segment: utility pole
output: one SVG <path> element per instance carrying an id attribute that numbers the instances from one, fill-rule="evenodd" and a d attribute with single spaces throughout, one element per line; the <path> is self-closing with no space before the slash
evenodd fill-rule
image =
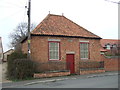
<path id="1" fill-rule="evenodd" d="M 113 1 L 109 0 L 104 0 L 106 1 L 117 4 L 120 4 L 120 1 L 118 2 Z"/>
<path id="2" fill-rule="evenodd" d="M 30 23 L 31 19 L 30 21 L 31 15 L 31 0 L 29 0 L 28 7 L 27 16 L 28 14 L 28 41 L 27 39 L 28 45 L 28 53 L 27 58 L 30 59 L 30 52 L 31 54 L 30 48 L 30 44 L 31 40 L 30 42 L 31 37 L 30 30 Z"/>

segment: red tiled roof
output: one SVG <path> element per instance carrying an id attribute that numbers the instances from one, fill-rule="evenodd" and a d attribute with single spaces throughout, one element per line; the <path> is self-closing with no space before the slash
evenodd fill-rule
<path id="1" fill-rule="evenodd" d="M 68 19 L 64 16 L 49 14 L 35 29 L 30 33 L 33 35 L 53 35 L 68 36 L 72 36 L 83 37 L 96 38 L 101 39 L 100 37 L 94 34 L 82 27 L 78 25 L 72 21 Z"/>
<path id="2" fill-rule="evenodd" d="M 120 40 L 114 39 L 101 39 L 100 42 L 102 47 L 106 47 L 104 46 L 108 44 L 112 45 L 116 44 L 118 47 Z"/>

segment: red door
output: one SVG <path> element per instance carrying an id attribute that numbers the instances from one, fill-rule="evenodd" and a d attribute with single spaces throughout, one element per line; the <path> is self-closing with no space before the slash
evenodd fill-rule
<path id="1" fill-rule="evenodd" d="M 74 74 L 75 73 L 74 66 L 74 54 L 67 54 L 66 58 L 67 64 L 67 69 L 69 69 L 71 74 Z"/>

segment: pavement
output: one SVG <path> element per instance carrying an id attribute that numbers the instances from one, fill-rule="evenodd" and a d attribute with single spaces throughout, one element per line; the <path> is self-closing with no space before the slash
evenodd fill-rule
<path id="1" fill-rule="evenodd" d="M 23 81 L 13 82 L 7 81 L 2 83 L 2 88 L 10 88 L 19 86 L 23 86 L 24 84 L 24 86 L 36 84 L 40 83 L 53 82 L 66 80 L 71 79 L 80 79 L 89 78 L 100 77 L 109 76 L 118 75 L 118 72 L 116 71 L 112 72 L 107 72 L 95 74 L 80 75 L 76 75 L 64 76 L 58 77 L 44 78 L 31 80 L 27 80 Z"/>

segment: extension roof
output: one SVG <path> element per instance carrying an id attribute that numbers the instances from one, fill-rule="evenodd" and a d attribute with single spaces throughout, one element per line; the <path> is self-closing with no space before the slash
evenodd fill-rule
<path id="1" fill-rule="evenodd" d="M 53 36 L 61 36 L 76 37 L 91 38 L 97 39 L 101 39 L 102 38 L 94 34 L 82 27 L 70 20 L 64 16 L 49 14 L 48 14 L 46 18 L 31 32 L 31 35 L 46 35 L 50 36 L 48 35 Z"/>
<path id="2" fill-rule="evenodd" d="M 101 39 L 100 42 L 102 47 L 106 47 L 107 44 L 111 45 L 109 46 L 116 45 L 118 46 L 116 47 L 120 46 L 120 40 L 114 39 Z"/>

